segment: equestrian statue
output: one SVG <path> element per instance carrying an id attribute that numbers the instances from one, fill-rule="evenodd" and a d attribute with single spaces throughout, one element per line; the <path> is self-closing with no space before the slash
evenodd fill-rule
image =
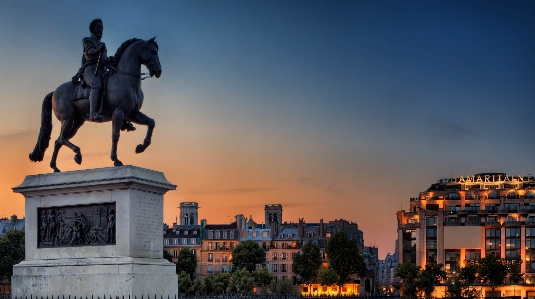
<path id="1" fill-rule="evenodd" d="M 53 92 L 46 95 L 42 103 L 41 126 L 36 146 L 29 156 L 30 160 L 34 162 L 42 161 L 50 140 L 52 128 L 52 110 L 61 124 L 61 130 L 58 138 L 55 142 L 50 167 L 56 172 L 60 171 L 56 165 L 57 156 L 60 149 L 63 145 L 67 146 L 75 153 L 74 157 L 75 163 L 82 164 L 82 155 L 79 147 L 69 141 L 86 121 L 99 122 L 112 121 L 112 139 L 111 158 L 115 166 L 123 166 L 122 162 L 117 157 L 117 146 L 121 130 L 131 131 L 136 129 L 131 123 L 148 126 L 144 142 L 136 146 L 135 153 L 141 153 L 150 145 L 152 133 L 155 125 L 155 121 L 140 111 L 144 97 L 141 87 L 141 80 L 145 79 L 141 70 L 141 65 L 145 65 L 149 71 L 148 77 L 160 77 L 162 71 L 158 55 L 158 46 L 154 38 L 148 40 L 132 39 L 125 41 L 118 49 L 114 56 L 107 57 L 107 51 L 105 45 L 101 40 L 103 31 L 103 22 L 99 19 L 94 19 L 88 27 L 92 35 L 83 39 L 83 54 L 81 67 L 71 81 L 62 84 Z"/>

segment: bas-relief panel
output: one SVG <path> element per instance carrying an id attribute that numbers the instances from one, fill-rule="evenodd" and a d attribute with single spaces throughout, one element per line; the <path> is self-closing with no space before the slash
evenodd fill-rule
<path id="1" fill-rule="evenodd" d="M 99 204 L 68 206 L 41 208 L 38 209 L 38 248 L 102 245 L 114 245 L 116 241 L 116 207 L 115 203 L 107 203 L 103 204 Z"/>

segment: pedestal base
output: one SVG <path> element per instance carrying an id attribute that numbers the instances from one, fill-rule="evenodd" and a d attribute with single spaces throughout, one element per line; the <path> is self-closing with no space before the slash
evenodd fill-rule
<path id="1" fill-rule="evenodd" d="M 94 258 L 24 261 L 14 267 L 14 274 L 12 278 L 12 298 L 36 297 L 79 296 L 98 298 L 108 297 L 141 298 L 141 296 L 153 298 L 177 298 L 177 277 L 175 273 L 175 265 L 163 259 L 131 258 L 122 258 Z"/>
<path id="2" fill-rule="evenodd" d="M 167 181 L 163 173 L 132 166 L 123 166 L 97 169 L 27 176 L 22 184 L 12 189 L 25 196 L 26 217 L 25 234 L 25 261 L 15 266 L 12 278 L 12 297 L 22 298 L 54 296 L 62 298 L 75 297 L 95 298 L 106 296 L 135 299 L 143 297 L 176 298 L 178 291 L 178 281 L 174 265 L 163 258 L 163 195 L 169 190 L 174 190 L 176 186 Z"/>

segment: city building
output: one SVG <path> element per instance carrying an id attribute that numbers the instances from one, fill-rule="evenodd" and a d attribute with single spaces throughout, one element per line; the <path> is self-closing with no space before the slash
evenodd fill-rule
<path id="1" fill-rule="evenodd" d="M 196 274 L 200 276 L 201 270 L 201 244 L 202 240 L 203 226 L 198 224 L 198 204 L 194 202 L 182 202 L 180 205 L 180 220 L 179 224 L 173 223 L 172 227 L 164 227 L 163 244 L 164 249 L 169 251 L 173 257 L 173 262 L 178 263 L 178 255 L 182 248 L 188 248 L 197 256 L 197 267 Z"/>
<path id="2" fill-rule="evenodd" d="M 16 230 L 20 230 L 24 231 L 25 229 L 25 220 L 24 218 L 20 219 L 15 215 L 13 215 L 9 218 L 0 218 L 0 237 L 3 237 L 7 231 L 15 229 Z"/>
<path id="3" fill-rule="evenodd" d="M 494 255 L 507 264 L 519 264 L 526 282 L 521 286 L 507 283 L 492 292 L 489 287 L 481 286 L 484 296 L 514 296 L 531 297 L 535 296 L 535 178 L 531 175 L 510 175 L 503 173 L 481 173 L 476 175 L 453 177 L 440 180 L 426 190 L 419 193 L 418 197 L 410 198 L 408 210 L 397 211 L 398 233 L 399 263 L 410 261 L 422 267 L 428 264 L 442 263 L 449 276 L 454 276 L 464 266 L 488 255 Z M 444 288 L 438 288 L 436 296 L 443 297 Z"/>
<path id="4" fill-rule="evenodd" d="M 240 243 L 240 233 L 238 227 L 237 221 L 227 224 L 206 224 L 203 228 L 204 233 L 201 248 L 201 258 L 200 263 L 201 267 L 200 272 L 201 276 L 205 276 L 209 274 L 217 275 L 218 273 L 231 271 L 232 263 L 232 252 L 236 246 Z"/>

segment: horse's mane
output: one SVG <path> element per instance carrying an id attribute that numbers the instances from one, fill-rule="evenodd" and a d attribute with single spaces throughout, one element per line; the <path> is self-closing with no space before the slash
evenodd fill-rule
<path id="1" fill-rule="evenodd" d="M 122 43 L 120 47 L 117 50 L 114 56 L 112 57 L 110 57 L 110 65 L 117 67 L 120 59 L 122 55 L 128 46 L 129 46 L 133 43 L 140 40 L 141 39 L 133 38 Z"/>
<path id="2" fill-rule="evenodd" d="M 142 40 L 137 38 L 132 38 L 122 43 L 120 47 L 117 50 L 114 56 L 110 57 L 109 58 L 109 62 L 111 66 L 117 67 L 120 59 L 122 55 L 128 46 L 137 41 Z M 153 44 L 156 48 L 157 51 L 158 49 L 158 45 L 155 40 L 155 38 L 151 38 L 148 42 Z"/>

